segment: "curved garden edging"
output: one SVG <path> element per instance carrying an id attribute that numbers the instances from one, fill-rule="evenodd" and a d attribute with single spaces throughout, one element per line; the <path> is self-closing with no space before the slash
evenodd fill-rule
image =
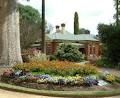
<path id="1" fill-rule="evenodd" d="M 27 88 L 13 85 L 2 83 L 0 83 L 0 88 L 3 89 L 13 91 L 25 93 L 32 94 L 42 95 L 47 96 L 62 97 L 69 97 L 73 98 L 78 97 L 86 97 L 84 98 L 90 97 L 88 98 L 93 97 L 95 98 L 96 97 L 106 97 L 111 96 L 120 95 L 120 89 L 106 90 L 108 91 L 103 90 L 99 91 L 57 91 L 43 90 L 39 90 Z"/>

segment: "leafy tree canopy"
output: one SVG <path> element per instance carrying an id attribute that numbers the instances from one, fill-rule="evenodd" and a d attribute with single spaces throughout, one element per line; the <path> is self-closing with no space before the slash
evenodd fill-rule
<path id="1" fill-rule="evenodd" d="M 113 24 L 108 25 L 104 24 L 99 24 L 98 27 L 99 34 L 99 38 L 100 38 L 104 46 L 103 56 L 105 56 L 109 62 L 110 61 L 112 63 L 118 65 L 116 64 L 120 63 L 120 30 L 119 26 L 111 25 Z"/>
<path id="2" fill-rule="evenodd" d="M 20 30 L 21 44 L 21 48 L 24 49 L 31 47 L 29 46 L 35 43 L 35 41 L 40 41 L 41 37 L 41 27 L 42 27 L 41 25 L 42 19 L 40 14 L 39 11 L 34 8 L 30 7 L 32 6 L 27 6 L 19 4 L 18 9 L 19 9 L 20 17 Z M 52 25 L 47 23 L 46 21 L 46 33 L 50 33 L 52 29 Z"/>
<path id="3" fill-rule="evenodd" d="M 30 45 L 34 43 L 34 42 L 40 38 L 41 31 L 40 33 L 41 27 L 41 16 L 38 11 L 38 10 L 35 9 L 29 6 L 26 6 L 19 4 L 18 9 L 19 9 L 20 17 L 20 33 L 21 43 L 21 47 L 22 49 L 26 49 L 26 48 L 30 47 Z"/>
<path id="4" fill-rule="evenodd" d="M 79 31 L 80 34 L 90 34 L 90 30 L 83 28 L 82 27 Z"/>
<path id="5" fill-rule="evenodd" d="M 30 22 L 39 23 L 41 22 L 41 16 L 39 12 L 37 12 L 39 11 L 35 9 L 30 6 L 26 6 L 19 4 L 20 20 L 21 19 L 22 19 L 26 20 Z"/>

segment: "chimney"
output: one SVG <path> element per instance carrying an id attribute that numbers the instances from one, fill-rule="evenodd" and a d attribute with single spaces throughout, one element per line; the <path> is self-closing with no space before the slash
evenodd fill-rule
<path id="1" fill-rule="evenodd" d="M 65 24 L 63 22 L 61 25 L 61 33 L 64 34 L 65 32 Z"/>
<path id="2" fill-rule="evenodd" d="M 59 27 L 61 26 L 56 25 L 56 33 L 59 33 L 60 31 Z"/>

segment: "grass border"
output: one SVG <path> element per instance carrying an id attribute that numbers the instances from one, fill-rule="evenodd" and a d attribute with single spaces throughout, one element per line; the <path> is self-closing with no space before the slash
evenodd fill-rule
<path id="1" fill-rule="evenodd" d="M 120 89 L 107 90 L 95 91 L 56 91 L 44 90 L 40 90 L 28 88 L 17 86 L 9 84 L 4 83 L 0 83 L 0 88 L 2 89 L 18 92 L 32 94 L 40 95 L 56 97 L 64 97 L 79 98 L 77 97 L 81 98 L 79 97 L 85 98 L 83 97 L 87 98 L 91 98 L 90 97 L 94 98 L 103 97 L 115 96 L 120 95 Z"/>

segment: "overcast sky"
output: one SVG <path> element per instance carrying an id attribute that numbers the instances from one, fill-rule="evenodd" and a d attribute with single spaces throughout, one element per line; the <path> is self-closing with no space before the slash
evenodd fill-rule
<path id="1" fill-rule="evenodd" d="M 46 20 L 50 23 L 51 23 L 54 28 L 56 25 L 60 25 L 61 23 L 65 23 L 66 25 L 66 30 L 67 30 L 72 33 L 73 33 L 73 23 L 74 15 L 75 11 L 78 12 L 79 16 L 79 20 L 80 28 L 85 28 L 90 30 L 92 34 L 97 34 L 97 25 L 100 23 L 107 23 L 105 24 L 112 23 L 113 21 L 113 14 L 115 13 L 113 0 L 45 0 L 46 2 Z M 19 0 L 21 3 L 27 5 L 25 4 L 30 5 L 37 9 L 41 12 L 41 1 L 43 0 L 31 0 L 30 2 L 26 2 L 26 0 Z"/>

